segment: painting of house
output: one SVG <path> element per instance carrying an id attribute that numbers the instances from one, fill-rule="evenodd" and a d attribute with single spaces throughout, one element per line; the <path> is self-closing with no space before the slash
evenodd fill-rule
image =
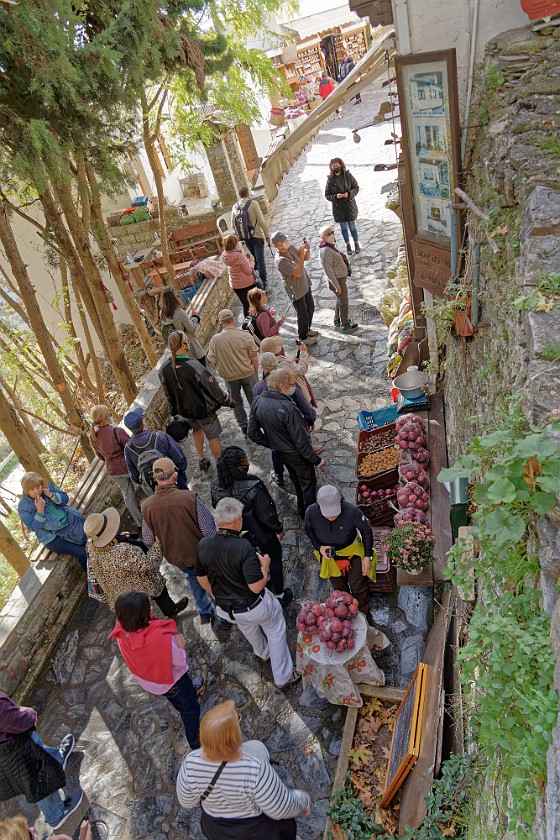
<path id="1" fill-rule="evenodd" d="M 410 98 L 412 114 L 416 116 L 435 114 L 444 114 L 444 100 L 443 73 L 439 71 L 417 72 L 411 77 L 409 82 L 410 88 Z"/>

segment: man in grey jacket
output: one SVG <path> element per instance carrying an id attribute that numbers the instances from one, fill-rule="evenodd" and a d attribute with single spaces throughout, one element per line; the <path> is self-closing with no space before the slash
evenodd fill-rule
<path id="1" fill-rule="evenodd" d="M 308 346 L 315 344 L 318 331 L 310 329 L 315 308 L 311 290 L 311 283 L 304 264 L 309 260 L 310 252 L 309 243 L 304 243 L 298 248 L 290 243 L 286 234 L 280 231 L 276 231 L 271 238 L 272 243 L 276 248 L 275 264 L 282 277 L 286 292 L 291 299 L 297 314 L 298 332 L 299 340 L 304 342 Z"/>
<path id="2" fill-rule="evenodd" d="M 250 191 L 247 187 L 243 187 L 238 191 L 239 201 L 232 207 L 231 228 L 239 235 L 235 221 L 238 213 L 246 207 L 250 228 L 250 238 L 242 239 L 255 260 L 258 272 L 264 288 L 266 288 L 267 272 L 264 254 L 265 239 L 270 246 L 270 233 L 261 208 L 257 200 L 250 197 Z"/>
<path id="3" fill-rule="evenodd" d="M 357 324 L 350 321 L 348 311 L 348 298 L 347 279 L 351 271 L 347 257 L 335 247 L 335 237 L 332 225 L 327 225 L 320 231 L 321 239 L 319 246 L 319 252 L 325 278 L 330 290 L 334 292 L 336 296 L 334 319 L 335 328 L 343 333 L 352 333 L 358 328 Z"/>

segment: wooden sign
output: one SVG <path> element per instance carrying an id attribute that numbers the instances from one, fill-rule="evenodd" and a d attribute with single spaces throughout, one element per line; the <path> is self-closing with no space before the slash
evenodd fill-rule
<path id="1" fill-rule="evenodd" d="M 436 296 L 441 297 L 445 295 L 445 288 L 451 277 L 451 262 L 449 249 L 414 237 L 412 241 L 412 250 L 414 257 L 414 270 L 413 283 L 417 286 L 424 288 Z"/>
<path id="2" fill-rule="evenodd" d="M 420 663 L 409 685 L 395 719 L 391 749 L 387 772 L 385 791 L 380 803 L 382 807 L 388 806 L 417 759 L 420 748 L 421 731 L 425 697 L 427 665 Z"/>

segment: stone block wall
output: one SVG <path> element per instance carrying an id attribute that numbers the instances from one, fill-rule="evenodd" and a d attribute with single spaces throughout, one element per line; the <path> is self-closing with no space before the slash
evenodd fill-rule
<path id="1" fill-rule="evenodd" d="M 159 232 L 159 222 L 157 218 L 148 221 L 128 225 L 109 228 L 109 234 L 114 241 L 118 256 L 121 261 L 125 261 L 127 254 L 154 244 L 155 234 Z M 168 207 L 166 211 L 167 229 L 176 230 L 190 227 L 209 220 L 215 220 L 223 211 L 216 211 L 210 210 L 206 213 L 190 216 L 183 216 L 179 209 L 174 207 Z"/>
<path id="2" fill-rule="evenodd" d="M 552 135 L 560 87 L 560 55 L 558 49 L 558 35 L 533 33 L 529 27 L 502 34 L 488 45 L 486 63 L 473 105 L 471 121 L 476 124 L 485 113 L 488 124 L 480 130 L 471 150 L 466 187 L 467 194 L 493 219 L 486 232 L 498 227 L 499 258 L 494 258 L 484 235 L 481 259 L 481 321 L 474 337 L 470 340 L 449 338 L 445 351 L 444 388 L 449 460 L 452 464 L 476 434 L 499 425 L 511 406 L 512 394 L 521 393 L 523 411 L 528 423 L 546 427 L 550 419 L 560 417 L 560 309 L 557 304 L 550 312 L 516 312 L 512 300 L 531 291 L 543 276 L 560 273 L 560 172 Z M 543 609 L 551 614 L 551 639 L 557 662 L 554 685 L 560 695 L 560 603 L 557 588 L 560 577 L 560 505 L 537 523 Z M 560 727 L 556 726 L 548 755 L 548 778 L 535 829 L 538 840 L 550 840 L 560 837 Z M 490 827 L 495 816 L 497 840 L 510 839 L 490 804 L 485 804 L 485 825 Z"/>
<path id="3" fill-rule="evenodd" d="M 86 596 L 85 578 L 76 561 L 70 558 L 52 563 L 33 563 L 23 576 L 0 614 L 0 689 L 11 695 L 20 703 L 24 703 L 43 670 L 49 663 L 54 650 L 64 634 L 73 613 Z M 169 417 L 166 401 L 158 377 L 158 368 L 168 356 L 163 354 L 156 369 L 144 377 L 140 392 L 132 407 L 143 406 L 147 425 L 155 429 L 164 429 Z M 210 292 L 199 312 L 201 320 L 197 330 L 197 337 L 205 345 L 216 330 L 218 312 L 231 304 L 232 292 L 228 282 L 227 270 L 212 284 Z M 123 527 L 129 527 L 128 516 L 120 491 L 104 472 L 98 482 L 94 497 L 86 513 L 99 512 L 110 506 L 116 507 L 123 518 Z"/>

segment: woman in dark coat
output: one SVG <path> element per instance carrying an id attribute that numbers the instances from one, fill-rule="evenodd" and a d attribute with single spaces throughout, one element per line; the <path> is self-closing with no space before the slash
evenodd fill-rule
<path id="1" fill-rule="evenodd" d="M 225 447 L 216 463 L 217 477 L 211 484 L 211 500 L 214 508 L 223 497 L 235 498 L 243 504 L 243 529 L 247 532 L 246 537 L 259 552 L 270 556 L 270 586 L 284 609 L 293 598 L 292 590 L 284 587 L 282 561 L 282 548 L 280 540 L 284 537 L 283 525 L 279 519 L 275 503 L 263 482 L 255 476 L 248 474 L 250 464 L 245 451 L 237 446 Z"/>
<path id="2" fill-rule="evenodd" d="M 341 158 L 335 158 L 330 161 L 328 177 L 325 192 L 326 199 L 332 203 L 332 208 L 334 221 L 340 224 L 342 235 L 346 243 L 347 253 L 351 255 L 350 235 L 351 233 L 355 246 L 355 253 L 359 253 L 361 249 L 356 222 L 358 215 L 358 208 L 355 198 L 359 191 L 359 186 L 355 178 L 347 169 Z"/>

